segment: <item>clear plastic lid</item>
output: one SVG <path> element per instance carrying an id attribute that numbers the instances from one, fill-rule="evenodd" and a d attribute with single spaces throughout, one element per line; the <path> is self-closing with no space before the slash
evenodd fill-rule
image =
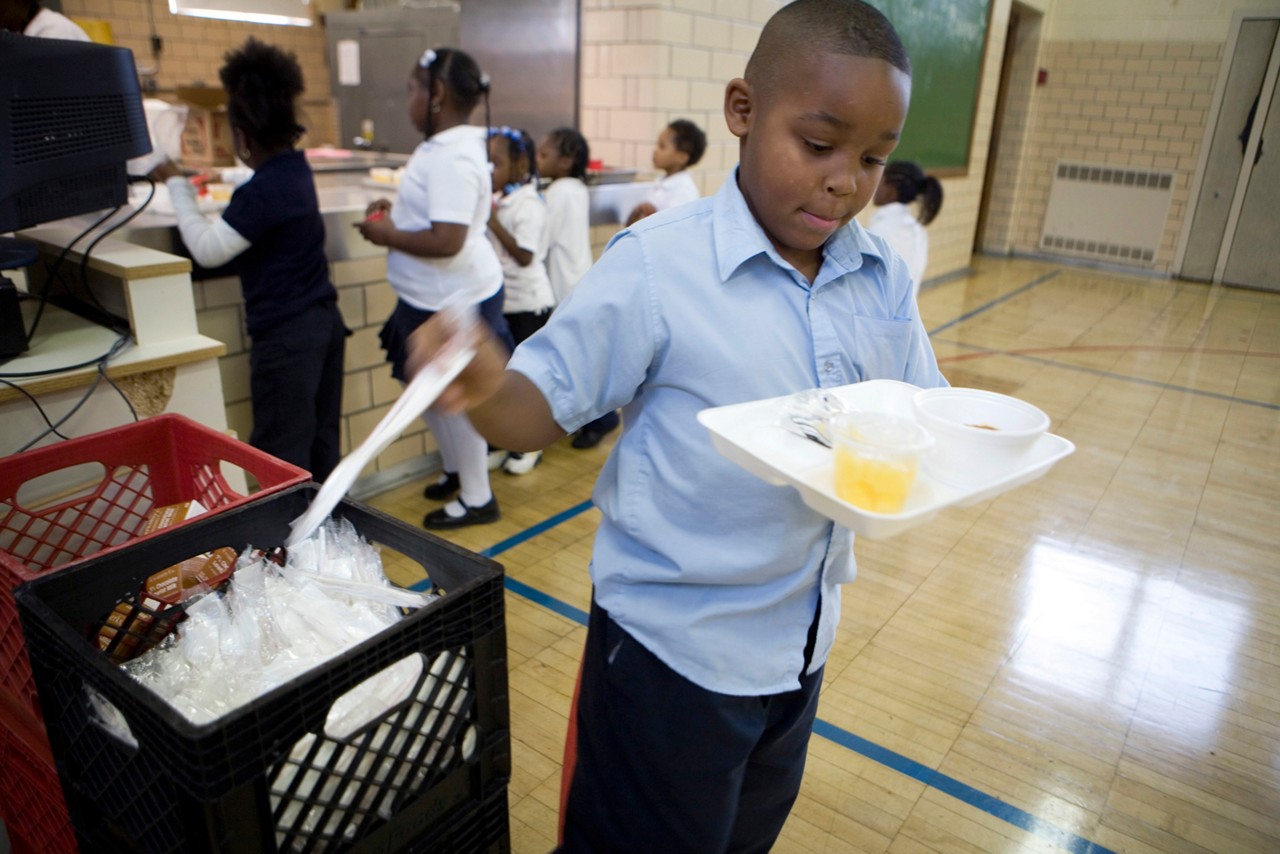
<path id="1" fill-rule="evenodd" d="M 842 441 L 850 442 L 886 451 L 905 454 L 920 454 L 933 446 L 935 440 L 924 428 L 910 419 L 878 412 L 848 412 L 832 417 L 831 424 L 837 445 Z"/>

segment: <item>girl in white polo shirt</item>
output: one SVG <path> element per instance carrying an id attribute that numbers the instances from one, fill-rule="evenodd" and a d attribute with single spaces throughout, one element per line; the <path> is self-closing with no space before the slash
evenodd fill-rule
<path id="1" fill-rule="evenodd" d="M 414 329 L 450 301 L 477 306 L 482 317 L 510 348 L 510 335 L 502 314 L 502 269 L 486 234 L 492 190 L 487 150 L 488 128 L 469 124 L 471 113 L 488 94 L 489 81 L 471 56 L 452 48 L 425 51 L 410 75 L 408 105 L 410 119 L 426 138 L 415 150 L 399 185 L 396 205 L 382 198 L 369 206 L 366 220 L 356 226 L 369 241 L 388 248 L 387 277 L 399 299 L 395 310 L 379 334 L 394 376 L 404 382 L 405 342 Z M 437 441 L 443 465 L 440 477 L 424 489 L 425 498 L 451 502 L 423 517 L 424 528 L 448 529 L 497 521 L 500 511 L 489 485 L 486 443 L 464 417 L 429 411 L 423 416 Z"/>
<path id="2" fill-rule="evenodd" d="M 489 236 L 500 259 L 504 280 L 504 313 L 514 342 L 517 346 L 543 326 L 550 316 L 555 300 L 545 262 L 548 250 L 548 212 L 546 203 L 538 191 L 535 147 L 532 138 L 524 131 L 504 126 L 490 130 L 489 149 L 496 201 L 489 222 Z M 506 473 L 520 475 L 529 472 L 540 460 L 541 452 L 521 453 L 512 451 L 501 465 Z"/>

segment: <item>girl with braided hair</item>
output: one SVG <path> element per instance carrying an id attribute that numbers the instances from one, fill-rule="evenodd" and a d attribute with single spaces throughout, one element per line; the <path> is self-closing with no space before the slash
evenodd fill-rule
<path id="1" fill-rule="evenodd" d="M 489 148 L 495 191 L 495 202 L 489 222 L 489 235 L 502 264 L 504 280 L 504 313 L 516 346 L 532 335 L 549 320 L 555 299 L 545 263 L 548 250 L 548 207 L 538 188 L 537 156 L 534 142 L 527 132 L 504 126 L 490 130 Z M 541 452 L 522 453 L 512 452 L 503 460 L 502 467 L 509 474 L 520 475 L 528 473 L 541 460 Z"/>
<path id="2" fill-rule="evenodd" d="M 487 127 L 470 124 L 470 117 L 483 99 L 488 113 L 489 79 L 470 55 L 450 47 L 426 50 L 411 71 L 408 83 L 408 114 L 425 139 L 414 150 L 398 188 L 396 204 L 382 198 L 369 205 L 366 220 L 355 225 L 365 238 L 388 249 L 387 278 L 399 298 L 396 307 L 379 334 L 395 379 L 405 381 L 406 342 L 413 331 L 447 304 L 473 306 L 509 351 L 512 345 L 503 312 L 503 272 L 497 255 L 486 234 L 493 203 Z M 443 467 L 439 477 L 424 488 L 424 498 L 448 503 L 423 517 L 427 529 L 451 529 L 497 521 L 500 509 L 489 485 L 488 445 L 463 416 L 428 410 L 423 416 L 437 441 Z"/>

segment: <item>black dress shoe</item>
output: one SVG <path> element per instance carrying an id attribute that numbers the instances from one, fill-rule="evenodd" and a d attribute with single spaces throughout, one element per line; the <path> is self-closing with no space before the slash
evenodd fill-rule
<path id="1" fill-rule="evenodd" d="M 576 434 L 571 443 L 571 446 L 576 449 L 588 449 L 596 447 L 610 431 L 601 431 L 588 427 L 584 427 Z"/>
<path id="2" fill-rule="evenodd" d="M 470 507 L 459 498 L 458 501 L 464 509 L 464 514 L 458 517 L 450 516 L 444 508 L 427 513 L 422 522 L 424 528 L 434 530 L 444 530 L 460 528 L 472 525 L 492 523 L 500 519 L 500 512 L 495 496 L 490 501 L 479 507 Z"/>
<path id="3" fill-rule="evenodd" d="M 460 490 L 460 479 L 457 473 L 445 472 L 445 480 L 429 484 L 423 489 L 423 497 L 435 501 L 442 501 L 450 498 Z"/>

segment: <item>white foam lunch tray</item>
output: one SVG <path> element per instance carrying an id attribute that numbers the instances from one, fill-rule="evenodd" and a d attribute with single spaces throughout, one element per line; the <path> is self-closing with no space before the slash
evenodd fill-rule
<path id="1" fill-rule="evenodd" d="M 791 395 L 707 409 L 700 412 L 697 419 L 709 429 L 716 451 L 767 482 L 797 488 L 808 507 L 870 540 L 891 537 L 922 524 L 946 507 L 967 505 L 986 500 L 1043 476 L 1059 461 L 1075 451 L 1074 443 L 1050 433 L 1043 434 L 1022 457 L 1005 470 L 992 470 L 990 480 L 968 488 L 949 485 L 930 476 L 922 466 L 901 513 L 885 514 L 862 510 L 838 498 L 834 492 L 834 452 L 783 427 L 781 414 Z M 840 399 L 848 409 L 885 412 L 915 420 L 912 399 L 918 387 L 892 380 L 872 380 L 826 390 Z"/>

